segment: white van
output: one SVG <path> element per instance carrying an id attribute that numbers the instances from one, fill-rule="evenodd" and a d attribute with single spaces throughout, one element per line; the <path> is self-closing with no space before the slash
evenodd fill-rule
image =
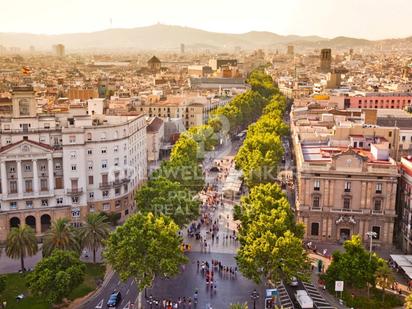
<path id="1" fill-rule="evenodd" d="M 306 290 L 297 290 L 296 294 L 295 295 L 297 300 L 299 304 L 302 309 L 313 309 L 314 304 L 312 299 L 311 298 L 307 293 Z"/>

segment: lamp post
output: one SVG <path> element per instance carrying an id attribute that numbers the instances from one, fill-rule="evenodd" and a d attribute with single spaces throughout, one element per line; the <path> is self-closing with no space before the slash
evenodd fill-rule
<path id="1" fill-rule="evenodd" d="M 259 293 L 255 290 L 257 289 L 254 289 L 250 296 L 253 301 L 253 309 L 256 309 L 256 302 L 259 298 Z"/>
<path id="2" fill-rule="evenodd" d="M 371 261 L 372 246 L 373 244 L 373 238 L 376 238 L 377 237 L 377 233 L 373 231 L 369 231 L 365 234 L 369 237 L 370 241 L 370 245 L 369 248 L 370 258 L 369 260 Z"/>

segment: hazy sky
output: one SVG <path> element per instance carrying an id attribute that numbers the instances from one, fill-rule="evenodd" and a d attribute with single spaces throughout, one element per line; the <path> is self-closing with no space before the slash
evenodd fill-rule
<path id="1" fill-rule="evenodd" d="M 255 30 L 269 31 L 282 34 L 317 35 L 328 37 L 333 37 L 341 35 L 374 39 L 412 36 L 412 27 L 409 22 L 412 5 L 412 0 L 0 0 L 1 11 L 0 32 L 26 32 L 51 34 L 77 32 L 87 32 L 115 28 L 128 28 L 152 25 L 158 22 L 165 24 L 178 25 L 198 28 L 210 31 L 240 33 Z"/>

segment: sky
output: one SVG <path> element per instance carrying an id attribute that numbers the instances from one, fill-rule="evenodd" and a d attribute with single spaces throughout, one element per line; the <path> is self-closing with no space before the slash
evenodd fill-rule
<path id="1" fill-rule="evenodd" d="M 412 35 L 412 27 L 409 23 L 412 6 L 412 0 L 0 0 L 1 11 L 0 32 L 23 32 L 47 34 L 55 34 L 79 32 L 90 32 L 114 28 L 128 28 L 148 26 L 158 23 L 191 27 L 215 32 L 240 33 L 251 31 L 268 31 L 284 35 L 292 34 L 303 35 L 317 35 L 329 38 L 340 36 L 374 39 L 407 37 Z"/>

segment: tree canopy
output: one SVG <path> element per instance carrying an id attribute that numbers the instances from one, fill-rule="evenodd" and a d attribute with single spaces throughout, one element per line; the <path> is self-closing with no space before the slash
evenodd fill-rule
<path id="1" fill-rule="evenodd" d="M 293 276 L 303 279 L 307 277 L 307 272 L 309 268 L 309 260 L 302 244 L 303 227 L 295 223 L 288 201 L 277 184 L 269 183 L 258 185 L 252 188 L 250 194 L 242 199 L 241 205 L 237 209 L 236 217 L 241 220 L 241 225 L 239 233 L 239 238 L 241 246 L 236 257 L 240 270 L 246 277 L 251 279 L 258 283 L 264 278 L 267 282 L 274 283 L 281 279 L 288 281 Z"/>
<path id="2" fill-rule="evenodd" d="M 109 264 L 111 264 L 122 280 L 126 280 L 131 277 L 135 279 L 137 285 L 140 290 L 151 285 L 155 277 L 171 277 L 179 273 L 180 266 L 188 261 L 180 249 L 181 239 L 178 235 L 179 228 L 170 217 L 164 216 L 155 216 L 150 213 L 146 214 L 136 213 L 130 217 L 123 225 L 118 227 L 110 236 L 107 242 L 104 252 L 104 256 Z"/>
<path id="3" fill-rule="evenodd" d="M 22 225 L 18 227 L 11 229 L 7 237 L 5 251 L 7 256 L 14 259 L 20 259 L 21 269 L 24 270 L 25 268 L 24 262 L 24 258 L 28 256 L 32 256 L 36 254 L 38 250 L 37 240 L 35 235 L 35 231 L 30 227 L 26 225 Z"/>
<path id="4" fill-rule="evenodd" d="M 339 280 L 343 280 L 347 286 L 361 289 L 366 287 L 368 283 L 372 286 L 375 286 L 376 274 L 376 270 L 384 263 L 384 259 L 379 258 L 374 252 L 371 256 L 368 251 L 366 251 L 362 243 L 360 235 L 353 235 L 350 240 L 345 241 L 344 245 L 345 252 L 341 252 L 337 251 L 333 253 L 333 257 L 332 262 L 326 272 L 325 277 L 327 287 L 331 289 L 334 287 L 335 281 Z"/>
<path id="5" fill-rule="evenodd" d="M 147 213 L 151 212 L 157 216 L 160 215 L 165 215 L 169 216 L 181 227 L 188 223 L 199 216 L 200 201 L 194 198 L 193 197 L 193 193 L 183 186 L 178 182 L 170 180 L 164 177 L 158 177 L 155 179 L 150 181 L 141 187 L 141 188 L 136 194 L 136 201 L 140 211 Z"/>
<path id="6" fill-rule="evenodd" d="M 70 251 L 54 250 L 49 257 L 43 258 L 35 267 L 33 271 L 28 276 L 27 283 L 29 288 L 34 295 L 45 299 L 50 303 L 60 303 L 64 297 L 67 297 L 73 289 L 79 285 L 83 281 L 86 268 L 85 264 L 81 262 L 76 254 Z"/>

